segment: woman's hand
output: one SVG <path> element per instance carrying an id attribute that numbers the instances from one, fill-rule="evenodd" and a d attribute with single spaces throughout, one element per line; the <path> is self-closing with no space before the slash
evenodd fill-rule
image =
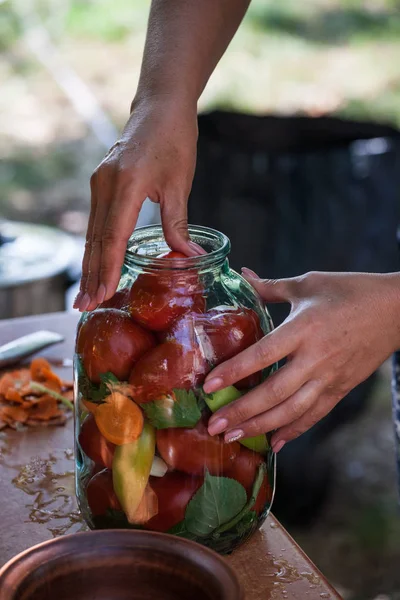
<path id="1" fill-rule="evenodd" d="M 235 357 L 218 366 L 208 375 L 204 388 L 207 393 L 219 390 L 286 357 L 286 364 L 257 387 L 235 402 L 221 409 L 210 418 L 209 433 L 213 435 L 224 432 L 226 442 L 275 430 L 271 441 L 274 452 L 278 452 L 286 442 L 297 437 L 321 419 L 352 389 L 374 372 L 400 345 L 400 274 L 310 273 L 298 278 L 273 281 L 260 279 L 251 270 L 243 269 L 243 274 L 266 302 L 290 302 L 292 309 L 285 322 L 261 340 Z"/>
<path id="2" fill-rule="evenodd" d="M 148 97 L 133 103 L 131 115 L 120 139 L 111 149 L 92 175 L 91 182 L 91 206 L 82 271 L 81 287 L 74 306 L 82 311 L 91 310 L 114 294 L 118 284 L 127 243 L 135 227 L 140 209 L 146 197 L 159 204 L 165 237 L 171 248 L 191 256 L 201 253 L 201 249 L 190 241 L 187 229 L 187 200 L 191 186 L 195 167 L 197 135 L 197 103 L 179 104 L 176 99 L 167 95 Z"/>

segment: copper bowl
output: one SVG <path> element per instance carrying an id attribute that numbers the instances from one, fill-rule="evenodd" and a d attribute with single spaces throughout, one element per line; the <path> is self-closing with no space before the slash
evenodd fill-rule
<path id="1" fill-rule="evenodd" d="M 235 575 L 224 559 L 212 551 L 194 542 L 164 534 L 141 531 L 115 530 L 103 530 L 64 536 L 36 546 L 18 555 L 0 570 L 0 600 L 82 600 L 243 600 L 243 595 Z"/>

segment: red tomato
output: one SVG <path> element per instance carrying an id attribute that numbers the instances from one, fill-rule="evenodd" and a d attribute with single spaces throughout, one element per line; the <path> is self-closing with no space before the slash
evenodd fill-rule
<path id="1" fill-rule="evenodd" d="M 187 348 L 175 342 L 170 341 L 161 344 L 149 352 L 136 363 L 129 378 L 129 383 L 133 387 L 132 392 L 136 402 L 143 403 L 159 399 L 176 389 L 184 389 L 188 390 L 198 385 L 204 378 L 208 370 L 207 364 L 199 348 Z"/>
<path id="2" fill-rule="evenodd" d="M 105 439 L 100 432 L 98 428 L 93 414 L 89 414 L 82 423 L 78 439 L 82 450 L 95 464 L 112 469 L 112 462 L 115 449 L 115 445 Z"/>
<path id="3" fill-rule="evenodd" d="M 234 356 L 259 340 L 264 336 L 260 325 L 258 316 L 252 311 L 248 309 L 224 307 L 224 306 L 209 310 L 206 314 L 207 319 L 204 323 L 204 329 L 210 340 L 212 346 L 214 363 L 216 365 Z"/>
<path id="4" fill-rule="evenodd" d="M 214 366 L 226 361 L 250 346 L 262 338 L 264 334 L 261 328 L 258 315 L 250 309 L 242 308 L 232 308 L 222 306 L 211 310 L 206 313 L 207 320 L 204 321 L 204 331 L 207 336 L 211 346 L 212 352 L 210 359 Z M 261 382 L 262 376 L 260 371 L 240 381 L 235 384 L 238 388 L 243 389 L 251 388 Z"/>
<path id="5" fill-rule="evenodd" d="M 130 289 L 126 287 L 118 291 L 109 299 L 100 304 L 98 308 L 114 308 L 123 310 L 127 308 L 129 301 L 129 293 Z"/>
<path id="6" fill-rule="evenodd" d="M 113 487 L 112 471 L 108 469 L 105 469 L 93 476 L 88 483 L 86 490 L 88 504 L 93 516 L 105 515 L 108 509 L 121 510 L 120 504 L 114 492 Z"/>
<path id="7" fill-rule="evenodd" d="M 155 477 L 150 478 L 150 485 L 155 492 L 158 498 L 158 514 L 146 523 L 146 528 L 162 532 L 166 532 L 184 519 L 187 505 L 203 482 L 203 477 L 192 477 L 186 474 L 178 472 L 169 472 L 164 476 L 159 478 Z"/>
<path id="8" fill-rule="evenodd" d="M 203 321 L 206 316 L 198 313 L 190 312 L 175 321 L 167 330 L 157 333 L 157 337 L 161 342 L 170 341 L 174 341 L 180 344 L 186 348 L 200 348 L 206 359 L 209 359 L 209 346 L 204 346 L 205 337 L 204 332 L 204 325 Z"/>
<path id="9" fill-rule="evenodd" d="M 119 380 L 127 380 L 134 364 L 140 357 L 155 345 L 155 340 L 152 334 L 135 323 L 126 312 L 115 309 L 98 309 L 90 314 L 79 330 L 77 341 L 77 353 L 81 355 L 86 374 L 93 383 L 99 383 L 101 374 L 111 371 Z"/>
<path id="10" fill-rule="evenodd" d="M 241 446 L 240 452 L 228 468 L 224 471 L 224 475 L 233 478 L 243 485 L 246 490 L 249 499 L 251 494 L 259 466 L 264 459 L 260 454 Z M 255 504 L 252 510 L 259 514 L 262 512 L 267 502 L 272 500 L 272 491 L 268 480 L 268 476 L 266 475 L 261 487 Z"/>
<path id="11" fill-rule="evenodd" d="M 205 301 L 203 297 L 203 291 L 199 281 L 198 274 L 194 271 L 170 270 L 155 274 L 141 274 L 133 284 L 130 293 L 129 310 L 133 318 L 142 325 L 154 331 L 161 331 L 166 329 L 178 318 L 187 312 L 193 310 L 201 313 L 205 308 Z"/>
<path id="12" fill-rule="evenodd" d="M 204 469 L 208 469 L 211 475 L 218 475 L 232 466 L 240 451 L 240 445 L 236 442 L 225 444 L 221 436 L 212 436 L 208 434 L 206 423 L 203 418 L 193 429 L 185 428 L 174 428 L 157 430 L 157 448 L 164 461 L 173 469 L 196 475 L 204 475 Z"/>

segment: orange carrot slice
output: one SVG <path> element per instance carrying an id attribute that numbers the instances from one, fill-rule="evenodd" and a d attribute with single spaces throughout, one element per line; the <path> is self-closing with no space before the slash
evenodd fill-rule
<path id="1" fill-rule="evenodd" d="M 30 373 L 29 369 L 22 369 L 5 373 L 0 379 L 0 395 L 5 395 L 10 388 L 14 388 L 19 390 L 30 381 Z"/>
<path id="2" fill-rule="evenodd" d="M 59 409 L 59 401 L 73 409 L 69 396 L 73 396 L 73 392 L 68 382 L 63 382 L 51 369 L 49 362 L 43 358 L 36 358 L 31 363 L 30 368 L 21 369 L 10 371 L 0 377 L 0 421 L 14 428 L 18 428 L 21 423 L 31 425 L 39 424 L 48 425 L 65 424 L 66 418 L 64 411 Z M 61 390 L 65 390 L 65 395 L 61 395 Z"/>
<path id="3" fill-rule="evenodd" d="M 49 363 L 46 359 L 42 358 L 36 358 L 32 360 L 30 368 L 31 377 L 33 381 L 39 382 L 44 384 L 51 389 L 55 391 L 60 391 L 63 385 L 62 381 L 58 375 L 52 371 Z"/>
<path id="4" fill-rule="evenodd" d="M 51 369 L 50 363 L 45 359 L 41 357 L 37 357 L 39 358 L 35 358 L 31 361 L 30 370 L 32 380 L 40 382 L 45 378 L 43 372 L 44 371 L 50 371 Z"/>
<path id="5" fill-rule="evenodd" d="M 37 420 L 41 420 L 46 421 L 56 417 L 60 416 L 61 412 L 58 407 L 58 404 L 56 399 L 49 395 L 44 395 L 32 404 L 32 408 L 29 414 L 29 417 Z"/>
<path id="6" fill-rule="evenodd" d="M 6 373 L 1 377 L 0 382 L 0 395 L 5 396 L 9 389 L 14 387 L 14 379 L 11 373 Z"/>
<path id="7" fill-rule="evenodd" d="M 18 422 L 23 423 L 28 419 L 28 411 L 18 406 L 9 406 L 4 405 L 1 408 L 0 418 L 7 422 L 11 419 Z"/>
<path id="8" fill-rule="evenodd" d="M 20 404 L 24 404 L 24 400 L 20 392 L 16 389 L 11 387 L 6 391 L 5 395 L 5 399 L 10 402 L 14 402 Z"/>
<path id="9" fill-rule="evenodd" d="M 74 391 L 73 389 L 70 389 L 62 391 L 62 395 L 66 398 L 72 402 L 74 402 Z"/>
<path id="10" fill-rule="evenodd" d="M 144 420 L 142 410 L 130 398 L 118 392 L 115 392 L 106 397 L 105 402 L 97 407 L 94 413 L 96 423 L 102 435 L 109 441 L 117 445 L 121 445 L 133 442 L 139 437 L 143 429 Z"/>
<path id="11" fill-rule="evenodd" d="M 95 413 L 96 409 L 99 407 L 99 404 L 91 402 L 91 401 L 84 399 L 82 401 L 83 406 L 85 407 L 87 411 L 91 413 Z"/>
<path id="12" fill-rule="evenodd" d="M 52 386 L 57 386 L 58 389 L 61 390 L 63 386 L 63 382 L 62 381 L 58 376 L 58 375 L 49 369 L 50 370 L 44 370 L 43 373 L 44 378 L 43 383 L 48 387 L 52 388 Z"/>
<path id="13" fill-rule="evenodd" d="M 66 424 L 67 418 L 63 412 L 60 416 L 55 417 L 47 421 L 45 421 L 33 418 L 28 419 L 25 424 L 31 427 L 48 427 L 61 426 Z"/>
<path id="14" fill-rule="evenodd" d="M 62 386 L 63 389 L 68 390 L 72 390 L 73 388 L 73 381 L 71 381 L 61 380 Z"/>
<path id="15" fill-rule="evenodd" d="M 49 378 L 44 379 L 36 383 L 40 383 L 48 389 L 58 393 L 61 393 L 61 386 L 59 382 L 55 379 L 51 377 Z"/>

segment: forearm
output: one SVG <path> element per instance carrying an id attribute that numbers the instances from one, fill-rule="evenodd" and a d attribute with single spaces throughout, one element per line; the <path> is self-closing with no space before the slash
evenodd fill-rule
<path id="1" fill-rule="evenodd" d="M 213 71 L 237 30 L 251 0 L 152 0 L 146 41 L 140 78 L 135 101 L 155 95 L 170 95 L 173 99 L 196 103 Z"/>
<path id="2" fill-rule="evenodd" d="M 400 272 L 382 275 L 382 276 L 387 284 L 386 293 L 382 295 L 382 300 L 380 308 L 381 311 L 388 311 L 392 315 L 393 331 L 393 341 L 394 345 L 393 350 L 400 349 Z"/>

